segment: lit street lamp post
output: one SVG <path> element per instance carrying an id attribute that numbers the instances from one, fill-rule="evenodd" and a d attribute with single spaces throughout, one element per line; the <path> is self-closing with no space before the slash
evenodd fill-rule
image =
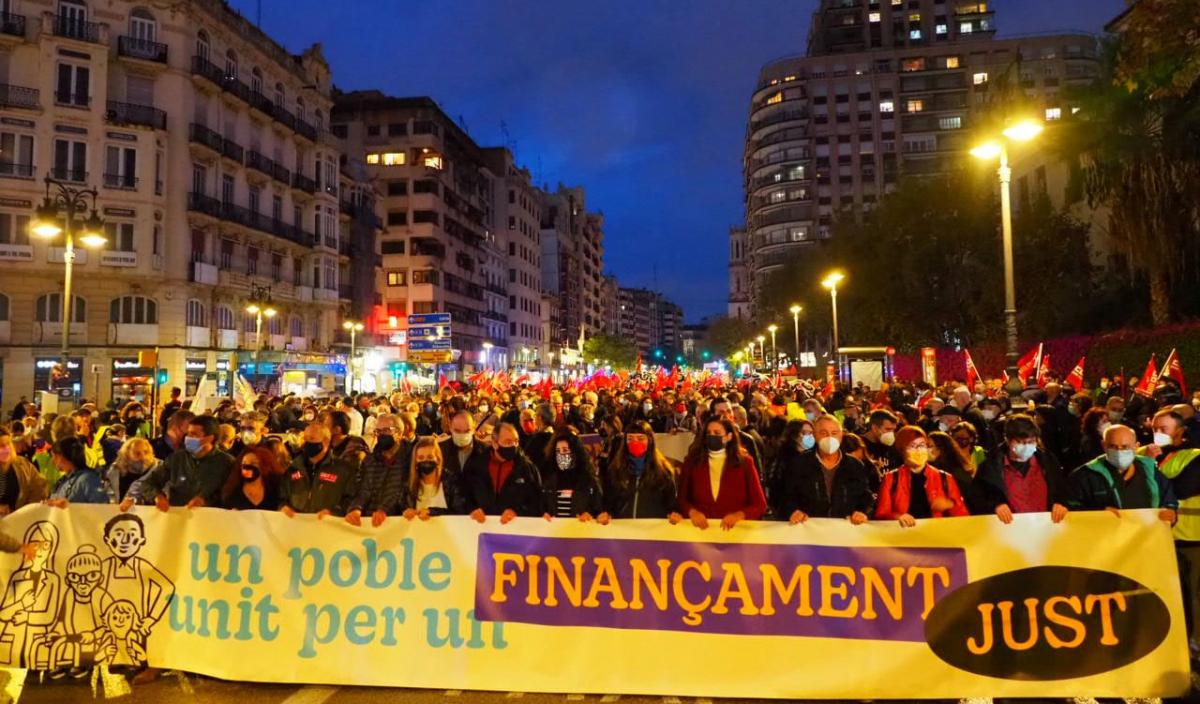
<path id="1" fill-rule="evenodd" d="M 245 310 L 256 317 L 256 340 L 254 361 L 255 373 L 255 385 L 260 387 L 261 381 L 260 359 L 262 347 L 262 326 L 264 317 L 271 319 L 276 315 L 277 311 L 271 304 L 271 294 L 270 287 L 263 287 L 252 284 L 250 300 Z"/>
<path id="2" fill-rule="evenodd" d="M 773 370 L 777 370 L 779 365 L 778 360 L 778 355 L 776 343 L 776 333 L 778 329 L 778 325 L 772 324 L 767 327 L 771 337 L 772 347 L 772 364 Z"/>
<path id="3" fill-rule="evenodd" d="M 765 351 L 765 336 L 759 335 L 756 339 L 758 346 L 758 350 L 760 355 L 762 359 L 763 366 L 766 366 L 767 361 Z"/>
<path id="4" fill-rule="evenodd" d="M 794 365 L 798 373 L 800 361 L 799 322 L 799 315 L 803 310 L 802 306 L 796 304 L 791 306 L 790 311 L 792 314 L 794 323 L 795 349 Z"/>
<path id="5" fill-rule="evenodd" d="M 352 380 L 357 381 L 354 372 L 354 364 L 356 349 L 356 334 L 366 328 L 361 321 L 347 320 L 343 322 L 343 328 L 350 332 L 350 353 L 347 364 L 346 387 L 346 391 L 348 395 L 353 393 L 353 385 Z"/>
<path id="6" fill-rule="evenodd" d="M 844 274 L 837 272 L 832 272 L 826 276 L 822 282 L 822 286 L 830 290 L 832 310 L 832 331 L 833 335 L 832 344 L 833 348 L 832 353 L 835 365 L 840 370 L 839 352 L 838 351 L 840 346 L 839 341 L 837 303 L 837 288 L 839 283 L 845 278 Z"/>
<path id="7" fill-rule="evenodd" d="M 486 369 L 491 369 L 490 351 L 493 347 L 493 343 L 489 341 L 485 341 L 482 343 L 483 355 L 483 364 Z"/>
<path id="8" fill-rule="evenodd" d="M 72 281 L 75 256 L 75 237 L 78 232 L 80 242 L 86 247 L 95 249 L 103 246 L 108 241 L 101 233 L 105 222 L 99 217 L 96 200 L 99 192 L 94 188 L 86 189 L 71 187 L 46 175 L 45 180 L 46 192 L 42 205 L 37 208 L 35 221 L 30 228 L 34 235 L 51 240 L 61 233 L 64 237 L 63 249 L 64 277 L 62 305 L 62 327 L 61 356 L 64 373 L 69 377 L 69 340 L 72 311 Z M 90 215 L 81 220 L 83 214 L 90 210 Z"/>
<path id="9" fill-rule="evenodd" d="M 1002 131 L 1003 138 L 986 142 L 972 149 L 970 153 L 978 158 L 990 161 L 999 158 L 998 176 L 1000 183 L 1003 251 L 1005 275 L 1005 299 L 1006 365 L 1009 378 L 1009 395 L 1016 396 L 1023 390 L 1017 366 L 1019 358 L 1016 302 L 1015 289 L 1011 197 L 1010 192 L 1011 172 L 1008 149 L 1010 142 L 1024 142 L 1032 140 L 1041 133 L 1043 126 L 1040 122 L 1030 120 L 1016 123 Z"/>

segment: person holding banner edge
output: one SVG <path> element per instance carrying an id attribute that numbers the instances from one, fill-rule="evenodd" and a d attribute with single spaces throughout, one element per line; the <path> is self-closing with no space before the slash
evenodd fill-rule
<path id="1" fill-rule="evenodd" d="M 692 524 L 701 529 L 707 529 L 709 519 L 720 519 L 722 530 L 729 530 L 742 520 L 759 520 L 767 510 L 766 501 L 754 460 L 742 446 L 738 431 L 728 417 L 712 416 L 705 424 L 705 432 L 702 442 L 694 444 L 681 468 L 678 493 L 678 512 L 668 517 L 672 523 L 679 523 L 685 515 Z"/>
<path id="2" fill-rule="evenodd" d="M 866 524 L 874 503 L 867 470 L 861 462 L 841 451 L 843 426 L 834 415 L 826 414 L 817 418 L 813 425 L 817 444 L 815 452 L 805 452 L 794 455 L 783 469 L 778 500 L 779 517 L 794 525 L 806 522 L 809 517 L 840 518 L 847 519 L 854 525 Z"/>
<path id="3" fill-rule="evenodd" d="M 617 435 L 615 440 L 621 441 L 602 473 L 605 510 L 596 518 L 604 526 L 612 519 L 667 518 L 674 512 L 677 494 L 674 472 L 669 460 L 657 449 L 654 432 L 646 421 L 635 421 L 623 436 Z"/>
<path id="4" fill-rule="evenodd" d="M 487 514 L 499 515 L 501 524 L 507 524 L 516 516 L 533 517 L 542 515 L 540 479 L 538 471 L 532 461 L 520 449 L 518 432 L 512 424 L 502 422 L 496 428 L 492 441 L 493 446 L 487 463 L 468 466 L 463 477 L 463 485 L 466 507 L 471 518 L 480 523 L 485 522 Z"/>
<path id="5" fill-rule="evenodd" d="M 929 442 L 926 432 L 915 426 L 905 426 L 896 432 L 894 446 L 903 458 L 904 465 L 888 472 L 883 476 L 875 515 L 876 519 L 894 519 L 903 527 L 915 527 L 917 519 L 966 516 L 969 512 L 956 482 L 952 476 L 928 464 Z"/>
<path id="6" fill-rule="evenodd" d="M 1056 456 L 1040 446 L 1040 429 L 1032 417 L 1021 413 L 1008 418 L 1003 425 L 1005 444 L 991 454 L 979 469 L 971 486 L 970 496 L 972 512 L 978 514 L 994 513 L 1003 524 L 1011 524 L 1014 514 L 1050 512 L 1053 523 L 1060 523 L 1068 514 L 1067 482 Z"/>

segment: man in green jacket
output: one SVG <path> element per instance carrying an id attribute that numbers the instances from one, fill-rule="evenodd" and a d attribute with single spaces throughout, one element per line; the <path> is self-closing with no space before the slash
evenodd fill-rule
<path id="1" fill-rule="evenodd" d="M 189 422 L 183 448 L 177 450 L 162 463 L 133 484 L 119 508 L 126 511 L 134 502 L 146 504 L 152 503 L 165 512 L 172 506 L 198 507 L 219 505 L 222 488 L 235 468 L 235 460 L 217 447 L 218 420 L 210 416 L 197 416 Z"/>
<path id="2" fill-rule="evenodd" d="M 318 421 L 309 424 L 304 430 L 301 451 L 293 461 L 283 481 L 282 492 L 283 498 L 281 511 L 291 518 L 297 513 L 315 513 L 319 520 L 331 514 L 342 516 L 354 495 L 357 485 L 354 467 L 349 463 L 334 456 L 331 450 L 331 435 L 328 427 Z"/>

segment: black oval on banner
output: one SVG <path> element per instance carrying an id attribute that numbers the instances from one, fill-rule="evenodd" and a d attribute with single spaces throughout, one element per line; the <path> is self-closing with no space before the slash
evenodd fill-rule
<path id="1" fill-rule="evenodd" d="M 966 585 L 940 599 L 926 620 L 925 635 L 929 647 L 944 661 L 967 672 L 1006 679 L 1041 681 L 1085 677 L 1122 667 L 1152 652 L 1166 637 L 1171 623 L 1168 608 L 1159 596 L 1132 579 L 1110 572 L 1071 567 L 1043 566 L 1002 573 Z"/>

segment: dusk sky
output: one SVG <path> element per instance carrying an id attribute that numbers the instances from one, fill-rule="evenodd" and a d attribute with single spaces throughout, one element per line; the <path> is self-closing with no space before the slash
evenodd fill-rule
<path id="1" fill-rule="evenodd" d="M 770 59 L 803 52 L 814 0 L 436 0 L 418 4 L 391 0 L 262 0 L 262 28 L 294 52 L 321 41 L 338 86 L 346 90 L 376 88 L 395 96 L 430 95 L 483 146 L 508 144 L 540 185 L 585 186 L 589 209 L 605 213 L 605 265 L 626 286 L 656 287 L 684 307 L 688 322 L 726 311 L 728 227 L 743 219 L 741 159 L 749 98 L 760 67 Z M 1068 30 L 1098 31 L 1125 6 L 1124 0 L 998 0 L 993 3 L 1001 36 Z M 253 21 L 257 0 L 233 0 L 232 4 Z"/>

